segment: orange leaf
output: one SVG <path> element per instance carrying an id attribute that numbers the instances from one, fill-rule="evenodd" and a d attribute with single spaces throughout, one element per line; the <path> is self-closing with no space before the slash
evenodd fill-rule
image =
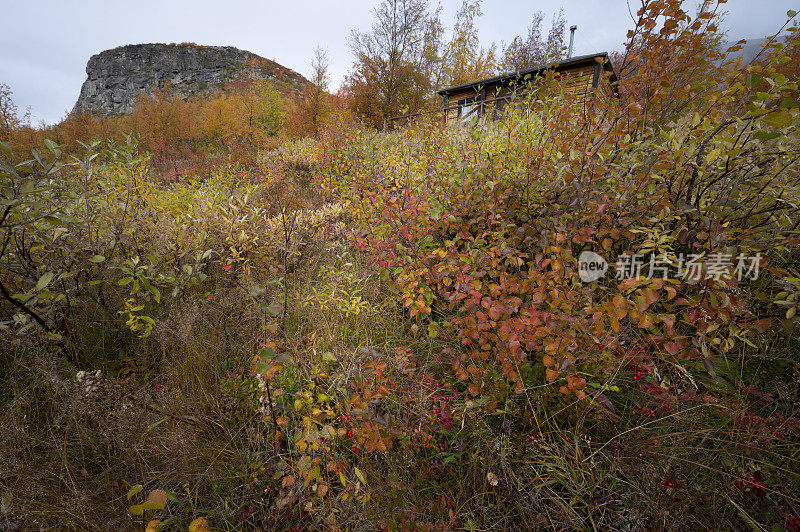
<path id="1" fill-rule="evenodd" d="M 677 293 L 676 289 L 674 287 L 667 285 L 668 286 L 664 286 L 664 290 L 666 290 L 668 295 L 667 301 L 669 301 L 676 297 Z"/>
<path id="2" fill-rule="evenodd" d="M 620 323 L 615 314 L 609 314 L 609 321 L 612 329 L 615 333 L 619 333 L 620 327 Z"/>
<path id="3" fill-rule="evenodd" d="M 148 496 L 147 501 L 148 502 L 161 507 L 157 509 L 164 508 L 167 502 L 167 495 L 165 491 L 160 489 L 156 489 L 151 491 Z"/>
<path id="4" fill-rule="evenodd" d="M 614 310 L 618 318 L 620 319 L 624 318 L 627 314 L 627 302 L 626 298 L 619 294 L 613 297 L 613 304 Z"/>

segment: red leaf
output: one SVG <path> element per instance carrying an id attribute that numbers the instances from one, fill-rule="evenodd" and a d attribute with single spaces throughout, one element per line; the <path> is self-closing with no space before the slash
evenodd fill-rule
<path id="1" fill-rule="evenodd" d="M 588 386 L 582 390 L 587 394 L 603 408 L 611 419 L 616 422 L 621 419 L 615 415 L 615 408 L 609 398 L 600 392 Z"/>
<path id="2" fill-rule="evenodd" d="M 677 354 L 680 348 L 677 343 L 673 342 L 668 342 L 664 344 L 664 346 L 665 350 L 671 355 L 673 356 Z"/>
<path id="3" fill-rule="evenodd" d="M 758 320 L 753 324 L 757 332 L 762 333 L 768 330 L 772 325 L 771 318 L 766 318 Z"/>

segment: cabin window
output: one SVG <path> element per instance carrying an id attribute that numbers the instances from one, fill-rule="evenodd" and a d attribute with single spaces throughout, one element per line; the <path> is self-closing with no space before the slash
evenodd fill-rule
<path id="1" fill-rule="evenodd" d="M 461 121 L 469 121 L 478 117 L 480 111 L 476 109 L 480 104 L 481 99 L 479 95 L 475 97 L 467 98 L 458 101 L 458 119 Z"/>

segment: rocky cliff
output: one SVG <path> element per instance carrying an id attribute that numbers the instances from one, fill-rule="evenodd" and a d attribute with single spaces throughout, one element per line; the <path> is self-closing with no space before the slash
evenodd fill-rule
<path id="1" fill-rule="evenodd" d="M 139 44 L 125 46 L 105 51 L 91 57 L 86 67 L 87 79 L 83 84 L 79 98 L 73 109 L 73 115 L 86 113 L 103 116 L 129 112 L 133 109 L 137 97 L 142 93 L 152 94 L 161 89 L 171 90 L 183 97 L 220 89 L 228 83 L 247 78 L 271 80 L 279 91 L 284 93 L 299 92 L 308 82 L 303 76 L 279 64 L 249 52 L 232 47 L 202 46 L 191 44 Z"/>

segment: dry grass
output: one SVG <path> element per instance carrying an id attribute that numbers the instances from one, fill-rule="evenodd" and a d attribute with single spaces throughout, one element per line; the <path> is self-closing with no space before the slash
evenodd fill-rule
<path id="1" fill-rule="evenodd" d="M 126 492 L 134 484 L 169 490 L 178 498 L 160 515 L 173 518 L 174 530 L 184 530 L 193 517 L 208 516 L 216 530 L 304 529 L 479 530 L 581 529 L 618 530 L 769 529 L 800 514 L 797 352 L 795 344 L 778 347 L 770 357 L 742 364 L 725 379 L 729 385 L 745 376 L 773 401 L 736 388 L 703 386 L 704 392 L 660 410 L 623 364 L 606 379 L 621 391 L 608 392 L 616 406 L 617 421 L 585 402 L 565 403 L 548 386 L 536 386 L 497 405 L 469 395 L 454 378 L 442 350 L 453 345 L 446 335 L 432 339 L 399 305 L 391 280 L 370 265 L 370 257 L 355 251 L 342 224 L 330 223 L 317 230 L 301 231 L 295 244 L 285 336 L 273 334 L 278 318 L 264 311 L 258 301 L 279 301 L 282 291 L 272 284 L 257 302 L 242 289 L 265 280 L 269 266 L 213 263 L 205 292 L 189 294 L 165 303 L 151 337 L 142 340 L 119 326 L 115 316 L 97 303 L 86 305 L 79 357 L 29 346 L 2 347 L 4 392 L 0 420 L 0 492 L 6 519 L 30 530 L 142 530 L 140 520 L 128 515 Z M 335 417 L 353 412 L 353 397 L 384 384 L 390 389 L 373 410 L 387 426 L 393 442 L 387 452 L 368 452 L 349 436 L 332 437 L 329 451 L 303 452 L 295 442 L 303 435 L 304 410 L 291 406 L 298 396 L 324 394 L 333 414 L 325 423 L 349 427 Z M 253 357 L 270 337 L 284 365 L 272 382 L 285 440 L 276 453 L 272 420 L 259 412 L 259 389 L 251 373 Z M 285 467 L 296 467 L 305 457 L 320 458 L 328 493 L 322 497 L 298 478 L 294 485 L 281 486 Z M 76 370 L 104 370 L 90 392 L 76 380 Z M 349 486 L 324 467 L 331 461 L 344 467 Z M 302 204 L 320 205 L 321 196 L 301 191 Z M 668 366 L 659 368 L 661 376 L 680 379 Z M 354 494 L 355 467 L 365 476 Z M 382 377 L 375 376 L 375 364 L 387 364 Z M 738 422 L 744 412 L 759 421 Z M 747 483 L 753 473 L 761 474 L 761 481 Z"/>

